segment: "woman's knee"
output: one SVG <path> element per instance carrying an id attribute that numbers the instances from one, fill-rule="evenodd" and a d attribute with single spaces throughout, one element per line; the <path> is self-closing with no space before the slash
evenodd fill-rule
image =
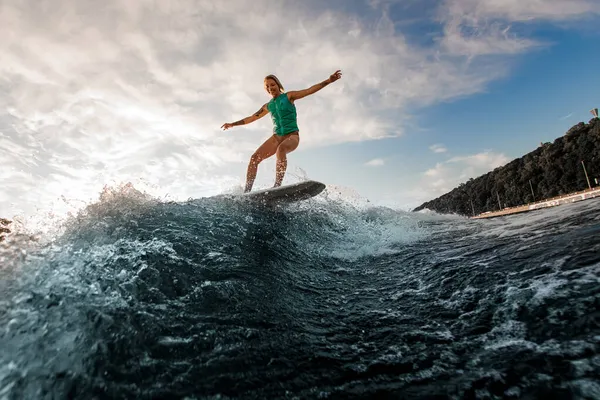
<path id="1" fill-rule="evenodd" d="M 255 152 L 250 158 L 250 163 L 256 165 L 257 165 L 264 160 L 264 158 L 261 153 Z"/>
<path id="2" fill-rule="evenodd" d="M 287 152 L 286 149 L 281 146 L 279 147 L 278 147 L 276 151 L 276 155 L 277 159 L 285 159 L 286 157 Z"/>
<path id="3" fill-rule="evenodd" d="M 255 153 L 251 155 L 249 162 L 251 164 L 258 164 L 260 159 L 258 154 Z"/>

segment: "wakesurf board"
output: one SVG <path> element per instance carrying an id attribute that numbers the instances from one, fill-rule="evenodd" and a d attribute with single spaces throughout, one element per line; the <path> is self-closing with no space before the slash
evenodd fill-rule
<path id="1" fill-rule="evenodd" d="M 317 195 L 325 189 L 325 184 L 312 180 L 305 181 L 278 187 L 259 190 L 241 194 L 238 196 L 244 199 L 266 203 L 291 203 L 308 199 Z"/>

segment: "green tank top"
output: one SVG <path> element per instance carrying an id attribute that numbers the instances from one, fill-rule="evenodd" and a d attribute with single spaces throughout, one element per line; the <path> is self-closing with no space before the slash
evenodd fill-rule
<path id="1" fill-rule="evenodd" d="M 274 127 L 273 132 L 278 135 L 282 136 L 299 130 L 297 123 L 297 119 L 296 106 L 289 101 L 286 93 L 283 93 L 269 101 L 267 107 L 271 115 Z"/>

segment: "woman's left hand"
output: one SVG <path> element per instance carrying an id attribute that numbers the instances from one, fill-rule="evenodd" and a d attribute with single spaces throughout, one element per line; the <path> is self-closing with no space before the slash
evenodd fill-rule
<path id="1" fill-rule="evenodd" d="M 337 70 L 336 72 L 331 75 L 329 79 L 331 83 L 332 83 L 341 78 L 342 75 L 341 70 Z"/>

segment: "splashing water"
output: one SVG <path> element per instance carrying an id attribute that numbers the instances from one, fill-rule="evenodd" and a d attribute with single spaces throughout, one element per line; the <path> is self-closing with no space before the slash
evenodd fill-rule
<path id="1" fill-rule="evenodd" d="M 429 214 L 406 213 L 386 208 L 356 207 L 326 196 L 270 210 L 230 200 L 206 198 L 179 203 L 156 200 L 132 190 L 106 192 L 99 201 L 67 220 L 52 238 L 11 235 L 1 246 L 3 259 L 0 305 L 0 398 L 219 398 L 362 398 L 370 396 L 413 398 L 599 398 L 599 326 L 600 202 L 589 201 L 519 216 L 480 221 Z"/>

